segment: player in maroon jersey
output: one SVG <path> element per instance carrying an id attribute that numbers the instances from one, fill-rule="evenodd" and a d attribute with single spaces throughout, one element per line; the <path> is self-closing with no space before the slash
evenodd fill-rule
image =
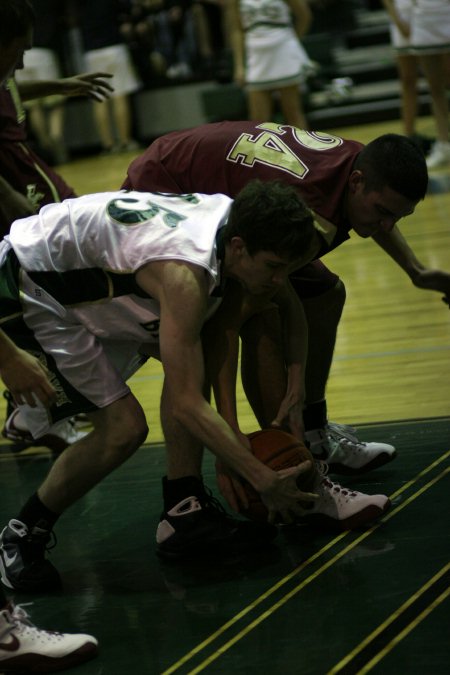
<path id="1" fill-rule="evenodd" d="M 425 195 L 427 187 L 427 171 L 423 156 L 407 138 L 390 133 L 365 146 L 358 142 L 319 132 L 306 131 L 285 125 L 240 121 L 214 123 L 168 134 L 158 139 L 140 156 L 131 163 L 123 188 L 181 192 L 221 192 L 233 196 L 251 179 L 270 180 L 279 179 L 297 186 L 307 204 L 315 213 L 316 225 L 322 236 L 321 256 L 347 240 L 351 229 L 364 238 L 371 236 L 404 270 L 416 286 L 442 292 L 447 303 L 450 297 L 450 275 L 442 271 L 429 269 L 419 262 L 396 226 L 399 219 L 413 212 L 416 205 Z M 305 392 L 298 392 L 297 409 L 304 396 L 304 428 L 313 453 L 316 457 L 327 460 L 334 472 L 361 473 L 381 465 L 395 457 L 395 449 L 387 444 L 360 442 L 352 429 L 327 421 L 325 390 L 331 365 L 337 329 L 345 300 L 345 288 L 341 280 L 318 259 L 291 276 L 291 282 L 303 304 L 309 344 L 305 378 Z M 277 323 L 271 312 L 264 312 L 243 325 L 242 377 L 247 396 L 261 425 L 265 426 L 275 419 L 278 423 L 293 403 L 283 400 L 285 383 L 282 375 L 270 366 L 263 347 L 255 349 L 255 339 L 263 332 L 272 348 L 276 341 Z M 259 363 L 259 390 L 250 375 Z"/>

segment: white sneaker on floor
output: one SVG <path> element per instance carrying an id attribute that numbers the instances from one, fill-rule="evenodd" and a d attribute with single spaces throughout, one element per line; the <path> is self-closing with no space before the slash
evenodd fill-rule
<path id="1" fill-rule="evenodd" d="M 96 656 L 98 652 L 98 642 L 94 637 L 84 634 L 68 634 L 45 631 L 37 628 L 30 621 L 24 608 L 10 604 L 0 612 L 0 671 L 10 673 L 45 673 L 58 671 L 78 665 Z"/>
<path id="2" fill-rule="evenodd" d="M 307 523 L 323 525 L 339 531 L 358 529 L 370 525 L 390 509 L 391 503 L 387 496 L 379 494 L 369 495 L 343 487 L 339 484 L 331 481 L 326 475 L 328 468 L 324 463 L 318 462 L 319 477 L 312 491 L 320 496 L 309 508 L 305 508 L 305 514 L 298 519 L 298 523 Z"/>
<path id="3" fill-rule="evenodd" d="M 427 168 L 430 169 L 438 168 L 450 164 L 450 142 L 439 141 L 435 141 L 433 145 L 430 153 L 426 159 Z"/>
<path id="4" fill-rule="evenodd" d="M 396 457 L 396 451 L 394 446 L 384 443 L 360 441 L 356 435 L 355 429 L 349 426 L 328 422 L 324 428 L 312 430 L 305 433 L 305 437 L 309 445 L 309 448 L 315 459 L 327 462 L 330 472 L 346 475 L 357 475 L 365 473 L 379 467 L 392 460 Z"/>

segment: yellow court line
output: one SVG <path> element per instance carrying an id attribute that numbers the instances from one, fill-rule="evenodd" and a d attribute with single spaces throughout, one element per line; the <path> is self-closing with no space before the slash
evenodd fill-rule
<path id="1" fill-rule="evenodd" d="M 416 475 L 416 477 L 406 483 L 389 497 L 391 500 L 395 499 L 398 495 L 402 493 L 406 488 L 415 483 L 419 479 L 428 473 L 434 468 L 447 459 L 450 455 L 450 450 L 449 450 L 437 459 Z"/>
<path id="2" fill-rule="evenodd" d="M 321 567 L 293 589 L 272 606 L 243 629 L 227 642 L 216 650 L 211 656 L 206 659 L 197 667 L 190 671 L 188 675 L 194 675 L 200 672 L 251 631 L 270 616 L 304 588 L 315 580 L 348 552 L 373 533 L 384 522 L 399 512 L 448 473 L 450 472 L 450 466 L 439 475 L 391 512 L 377 524 L 364 533 Z"/>
<path id="3" fill-rule="evenodd" d="M 356 647 L 327 673 L 327 675 L 334 675 L 339 672 L 351 661 L 372 641 L 386 628 L 391 624 L 422 595 L 439 579 L 447 573 L 450 569 L 450 563 L 448 563 L 407 600 L 381 624 L 371 633 Z M 364 666 L 365 669 L 378 655 Z M 385 653 L 387 646 L 379 653 Z M 401 636 L 408 627 L 399 633 Z M 389 644 L 395 643 L 395 637 Z M 357 672 L 368 672 L 364 670 Z"/>
<path id="4" fill-rule="evenodd" d="M 283 578 L 208 637 L 162 673 L 161 675 L 169 675 L 177 670 L 222 635 L 236 623 L 316 560 L 350 533 L 346 531 L 332 540 L 290 573 Z M 392 510 L 381 519 L 379 523 L 365 532 L 304 581 L 286 596 L 274 605 L 274 611 L 283 605 L 289 599 L 325 571 L 333 564 L 374 532 L 385 522 L 399 512 L 450 471 L 448 466 L 441 474 L 424 486 L 417 492 Z M 222 646 L 210 657 L 197 668 L 190 672 L 190 675 L 201 671 L 211 662 L 271 614 L 271 610 L 267 610 L 229 641 Z M 395 492 L 393 496 L 397 496 L 450 456 L 450 451 L 448 451 Z"/>
<path id="5" fill-rule="evenodd" d="M 388 653 L 416 627 L 440 604 L 450 596 L 450 586 L 440 595 L 426 608 L 416 617 L 416 619 L 403 629 L 391 642 L 362 669 L 356 675 L 363 675 L 371 670 Z"/>

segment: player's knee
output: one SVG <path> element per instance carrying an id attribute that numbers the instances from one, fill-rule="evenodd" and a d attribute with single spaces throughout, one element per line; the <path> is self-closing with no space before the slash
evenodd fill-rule
<path id="1" fill-rule="evenodd" d="M 261 312 L 253 314 L 241 327 L 240 332 L 240 336 L 244 344 L 249 343 L 254 344 L 262 335 L 276 339 L 281 335 L 281 323 L 278 308 L 274 305 Z"/>
<path id="2" fill-rule="evenodd" d="M 332 315 L 339 318 L 345 305 L 346 297 L 346 289 L 342 280 L 338 278 L 335 284 L 319 295 L 306 299 L 302 299 L 303 305 L 307 315 L 323 315 L 331 320 L 332 319 Z"/>
<path id="3" fill-rule="evenodd" d="M 346 300 L 346 288 L 344 282 L 339 278 L 336 284 L 332 291 L 332 293 L 336 306 L 342 310 L 345 304 Z"/>
<path id="4" fill-rule="evenodd" d="M 148 427 L 143 410 L 139 408 L 132 411 L 125 411 L 110 420 L 107 425 L 99 425 L 95 430 L 104 453 L 107 457 L 107 461 L 113 465 L 119 464 L 130 456 L 145 442 L 148 432 Z"/>

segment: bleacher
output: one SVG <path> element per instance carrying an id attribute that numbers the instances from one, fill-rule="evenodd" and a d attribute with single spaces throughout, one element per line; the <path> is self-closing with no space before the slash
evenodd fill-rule
<path id="1" fill-rule="evenodd" d="M 361 8 L 359 3 L 348 0 L 347 7 L 353 9 L 335 31 L 316 30 L 305 36 L 304 44 L 311 58 L 319 64 L 319 71 L 309 83 L 304 102 L 311 128 L 330 128 L 400 118 L 400 89 L 394 55 L 390 45 L 388 16 L 384 10 L 373 11 Z M 143 143 L 147 143 L 159 135 L 175 130 L 213 121 L 228 119 L 243 119 L 247 117 L 245 94 L 233 82 L 218 80 L 173 83 L 140 91 L 134 96 L 135 136 Z M 88 101 L 69 102 L 67 117 L 67 143 L 70 150 L 78 150 L 94 145 L 98 141 Z M 425 81 L 419 80 L 419 105 L 421 114 L 430 114 L 430 99 Z"/>

